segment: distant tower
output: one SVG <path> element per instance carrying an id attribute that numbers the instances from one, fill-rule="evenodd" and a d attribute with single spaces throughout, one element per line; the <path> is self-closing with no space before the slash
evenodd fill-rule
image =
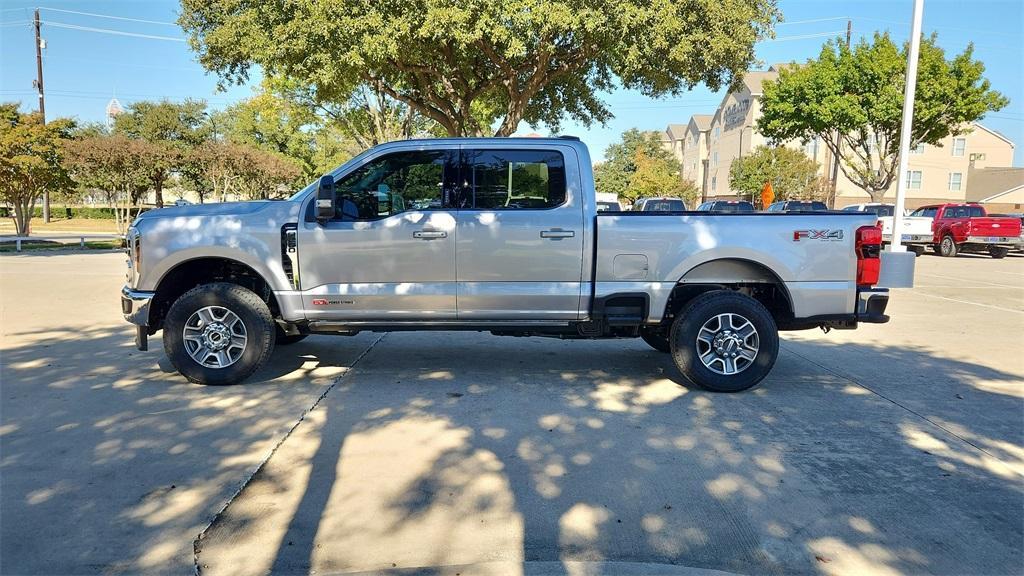
<path id="1" fill-rule="evenodd" d="M 106 125 L 108 129 L 112 129 L 115 117 L 124 112 L 124 108 L 115 96 L 110 100 L 106 106 Z"/>

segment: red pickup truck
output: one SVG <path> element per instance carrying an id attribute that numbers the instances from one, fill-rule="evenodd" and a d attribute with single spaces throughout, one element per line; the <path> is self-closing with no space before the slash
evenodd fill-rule
<path id="1" fill-rule="evenodd" d="M 933 234 L 930 243 L 935 252 L 943 256 L 952 257 L 961 252 L 987 252 L 994 258 L 1002 258 L 1018 243 L 1021 232 L 1021 221 L 1015 218 L 989 216 L 982 205 L 965 203 L 923 206 L 914 211 L 911 216 L 933 218 L 932 229 Z M 911 242 L 919 245 L 923 242 Z"/>

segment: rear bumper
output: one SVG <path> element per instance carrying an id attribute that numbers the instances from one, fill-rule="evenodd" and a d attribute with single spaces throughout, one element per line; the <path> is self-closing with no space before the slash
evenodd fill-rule
<path id="1" fill-rule="evenodd" d="M 934 239 L 932 234 L 903 234 L 901 237 L 901 243 L 906 244 L 932 244 Z"/>
<path id="2" fill-rule="evenodd" d="M 885 312 L 889 298 L 888 289 L 884 288 L 871 288 L 867 289 L 859 289 L 857 295 L 858 299 L 857 303 L 856 318 L 856 322 L 875 323 L 887 323 L 890 318 Z"/>
<path id="3" fill-rule="evenodd" d="M 991 246 L 991 245 L 1012 247 L 1021 241 L 1019 237 L 992 237 L 970 236 L 965 241 L 963 244 L 985 246 Z"/>

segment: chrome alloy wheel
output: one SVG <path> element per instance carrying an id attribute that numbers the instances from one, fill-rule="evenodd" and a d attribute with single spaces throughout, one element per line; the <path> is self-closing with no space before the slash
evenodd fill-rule
<path id="1" fill-rule="evenodd" d="M 221 306 L 208 306 L 198 310 L 190 316 L 183 329 L 183 343 L 189 356 L 202 366 L 212 368 L 225 368 L 235 363 L 243 355 L 247 342 L 247 336 L 244 324 L 234 312 Z"/>
<path id="2" fill-rule="evenodd" d="M 717 314 L 705 322 L 698 332 L 696 341 L 698 356 L 705 367 L 716 373 L 724 375 L 734 375 L 742 372 L 753 364 L 759 350 L 759 339 L 757 331 L 752 323 L 742 315 L 731 313 Z"/>

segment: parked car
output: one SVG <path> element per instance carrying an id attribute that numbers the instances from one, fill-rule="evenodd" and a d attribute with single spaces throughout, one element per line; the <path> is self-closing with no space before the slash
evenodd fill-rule
<path id="1" fill-rule="evenodd" d="M 136 345 L 145 351 L 149 336 L 163 330 L 163 347 L 172 365 L 191 382 L 226 385 L 244 380 L 266 361 L 275 345 L 293 344 L 309 334 L 353 335 L 361 331 L 438 330 L 489 331 L 495 335 L 571 338 L 641 337 L 655 349 L 668 353 L 687 379 L 716 391 L 739 391 L 755 385 L 771 371 L 779 351 L 778 330 L 855 327 L 861 322 L 884 323 L 889 290 L 877 287 L 881 236 L 872 215 L 853 213 L 768 215 L 658 212 L 597 212 L 589 151 L 579 140 L 560 138 L 485 138 L 400 141 L 373 147 L 282 202 L 261 201 L 173 207 L 141 214 L 127 231 L 129 278 L 121 293 L 122 313 L 137 326 Z M 437 200 L 441 207 L 421 209 L 424 200 Z"/>
<path id="2" fill-rule="evenodd" d="M 913 217 L 908 215 L 902 218 L 901 231 L 901 242 L 908 245 L 909 249 L 919 255 L 924 252 L 923 244 L 908 244 L 914 242 L 929 242 L 932 235 L 932 217 Z M 894 223 L 894 214 L 895 206 L 891 204 L 877 203 L 864 203 L 851 205 L 843 208 L 843 212 L 866 212 L 875 214 L 882 229 L 883 244 L 891 243 Z"/>
<path id="3" fill-rule="evenodd" d="M 755 211 L 753 204 L 746 201 L 709 201 L 701 204 L 697 207 L 697 211 L 705 212 L 728 213 L 743 213 Z"/>
<path id="4" fill-rule="evenodd" d="M 688 209 L 684 201 L 678 198 L 665 197 L 663 198 L 646 198 L 638 199 L 632 207 L 632 211 L 643 212 L 680 212 Z"/>
<path id="5" fill-rule="evenodd" d="M 188 206 L 193 204 L 189 201 L 184 199 L 178 198 L 180 199 L 176 199 L 173 203 L 174 206 Z"/>
<path id="6" fill-rule="evenodd" d="M 612 211 L 621 211 L 622 209 L 620 205 L 616 202 L 598 201 L 596 202 L 597 212 Z"/>
<path id="7" fill-rule="evenodd" d="M 827 206 L 822 202 L 818 201 L 781 201 L 770 204 L 765 212 L 788 212 L 827 211 Z"/>
<path id="8" fill-rule="evenodd" d="M 1011 250 L 1017 252 L 1024 252 L 1024 214 L 1020 213 L 1011 213 L 1007 214 L 991 214 L 990 216 L 1004 217 L 1015 218 L 1021 221 L 1022 225 L 1022 232 L 1014 246 Z"/>
<path id="9" fill-rule="evenodd" d="M 1019 241 L 1021 233 L 1021 220 L 1010 217 L 989 217 L 983 205 L 970 203 L 952 203 L 924 206 L 912 212 L 911 217 L 933 218 L 932 235 L 928 238 L 909 242 L 921 246 L 931 246 L 935 252 L 943 256 L 952 257 L 962 252 L 987 252 L 994 258 L 1003 258 Z"/>

